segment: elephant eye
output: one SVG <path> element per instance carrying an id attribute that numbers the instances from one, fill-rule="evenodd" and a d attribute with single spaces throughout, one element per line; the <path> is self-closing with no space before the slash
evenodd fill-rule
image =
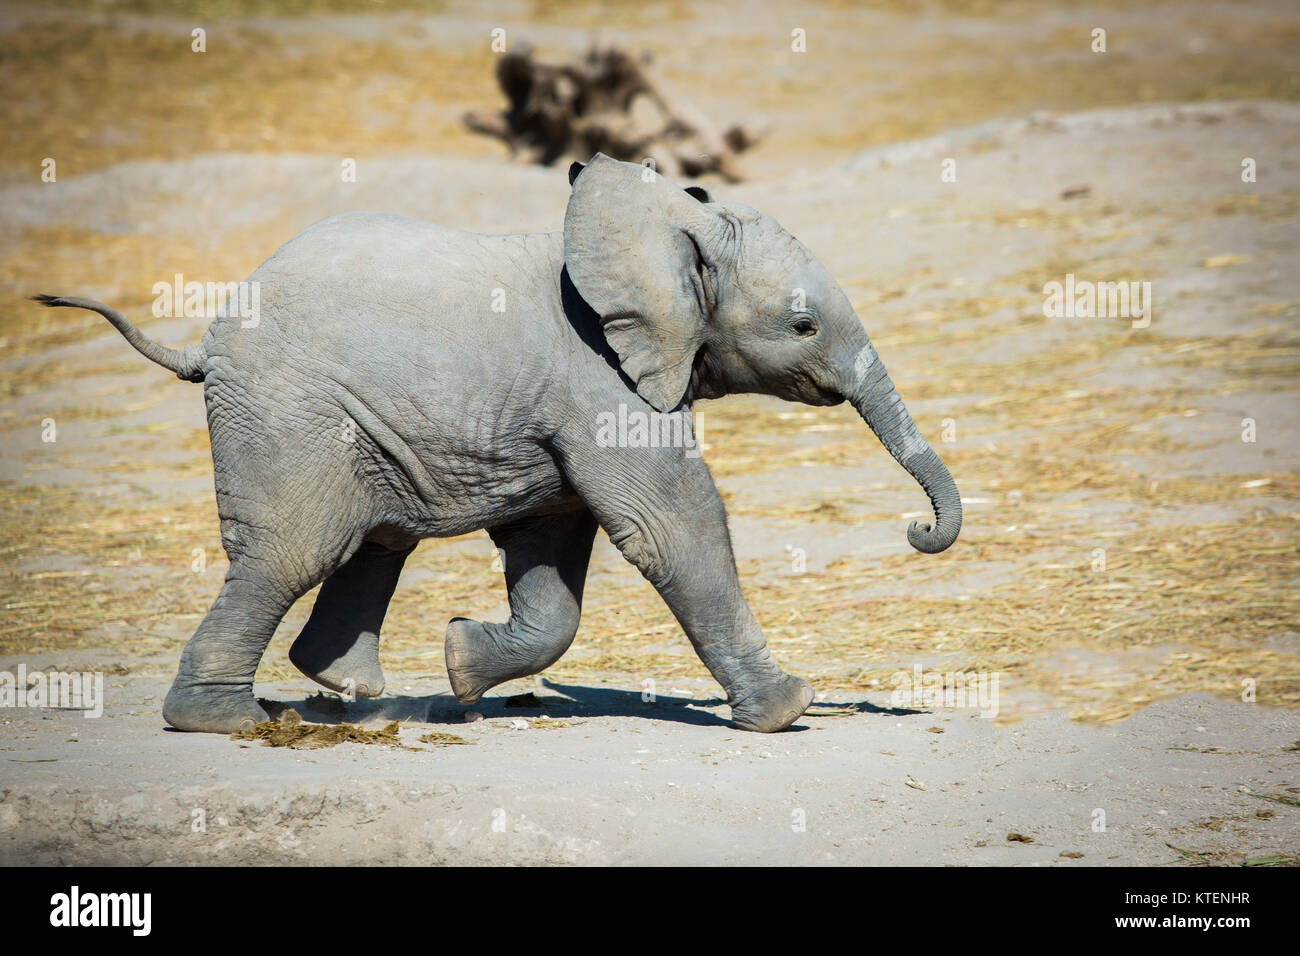
<path id="1" fill-rule="evenodd" d="M 791 326 L 792 330 L 801 336 L 808 336 L 816 333 L 817 329 L 815 323 L 809 318 L 805 316 L 800 316 L 794 320 Z"/>

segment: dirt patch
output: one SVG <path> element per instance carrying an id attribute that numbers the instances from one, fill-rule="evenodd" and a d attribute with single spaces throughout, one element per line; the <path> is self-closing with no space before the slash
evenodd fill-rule
<path id="1" fill-rule="evenodd" d="M 377 730 L 368 730 L 352 724 L 307 724 L 295 710 L 288 708 L 275 720 L 265 721 L 237 731 L 230 736 L 232 740 L 260 740 L 264 746 L 298 749 L 321 749 L 345 743 L 372 744 L 402 747 L 398 734 L 400 723 L 393 722 Z"/>

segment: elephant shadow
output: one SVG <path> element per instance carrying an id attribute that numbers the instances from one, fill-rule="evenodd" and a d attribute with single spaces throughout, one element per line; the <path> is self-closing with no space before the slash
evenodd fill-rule
<path id="1" fill-rule="evenodd" d="M 408 695 L 350 700 L 320 693 L 309 697 L 286 701 L 259 700 L 274 720 L 290 708 L 305 720 L 315 723 L 365 723 L 383 721 L 410 721 L 432 724 L 464 724 L 466 711 L 475 711 L 486 719 L 535 718 L 574 719 L 633 716 L 699 726 L 732 726 L 726 719 L 706 709 L 725 705 L 725 700 L 718 697 L 698 698 L 658 694 L 647 702 L 639 691 L 560 684 L 543 679 L 543 687 L 556 693 L 529 692 L 513 695 L 486 696 L 470 707 L 459 704 L 449 693 L 420 696 Z"/>
<path id="2" fill-rule="evenodd" d="M 712 710 L 726 705 L 722 697 L 692 697 L 657 693 L 647 700 L 642 691 L 561 683 L 543 678 L 540 686 L 555 693 L 528 692 L 509 696 L 490 696 L 467 708 L 446 693 L 423 696 L 400 695 L 373 699 L 346 700 L 321 694 L 295 701 L 262 701 L 274 719 L 291 707 L 307 721 L 318 723 L 362 723 L 376 721 L 408 721 L 445 725 L 465 723 L 465 713 L 473 709 L 486 719 L 533 718 L 541 716 L 556 719 L 580 719 L 602 717 L 637 717 L 695 726 L 735 728 L 729 720 Z M 928 711 L 897 707 L 883 707 L 864 700 L 813 705 L 833 708 L 840 715 L 910 716 L 924 714 Z M 807 714 L 787 730 L 799 733 L 809 729 L 808 721 L 817 717 Z"/>

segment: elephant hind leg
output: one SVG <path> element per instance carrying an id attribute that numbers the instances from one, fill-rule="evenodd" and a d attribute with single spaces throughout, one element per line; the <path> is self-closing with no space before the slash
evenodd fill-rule
<path id="1" fill-rule="evenodd" d="M 457 616 L 448 625 L 445 641 L 446 664 L 453 692 L 460 704 L 475 704 L 487 690 L 506 681 L 539 673 L 560 658 L 572 643 L 580 618 L 582 595 L 597 522 L 585 508 L 580 512 L 531 518 L 489 530 L 502 553 L 511 613 L 506 624 L 484 623 Z"/>
<path id="2" fill-rule="evenodd" d="M 279 623 L 295 601 L 326 578 L 360 546 L 363 532 L 337 519 L 330 502 L 337 499 L 328 494 L 317 494 L 318 508 L 298 507 L 290 521 L 284 517 L 285 509 L 272 507 L 257 499 L 218 493 L 218 510 L 222 520 L 222 538 L 231 563 L 217 598 L 182 652 L 178 672 L 164 702 L 163 717 L 177 730 L 230 733 L 247 723 L 267 720 L 267 715 L 254 696 L 253 683 L 260 660 Z M 270 500 L 308 501 L 286 484 L 283 495 L 267 495 Z"/>
<path id="3" fill-rule="evenodd" d="M 383 692 L 385 681 L 378 655 L 380 629 L 405 560 L 414 549 L 415 543 L 398 550 L 370 541 L 364 541 L 350 560 L 325 579 L 308 622 L 290 647 L 289 659 L 304 675 L 332 690 L 362 698 L 377 697 Z"/>
<path id="4" fill-rule="evenodd" d="M 245 556 L 234 557 L 216 600 L 182 652 L 178 673 L 164 701 L 163 717 L 170 726 L 183 731 L 231 733 L 245 724 L 263 722 L 269 718 L 254 696 L 253 681 L 263 653 L 278 624 L 301 592 L 285 584 L 286 576 L 277 572 L 272 563 Z"/>

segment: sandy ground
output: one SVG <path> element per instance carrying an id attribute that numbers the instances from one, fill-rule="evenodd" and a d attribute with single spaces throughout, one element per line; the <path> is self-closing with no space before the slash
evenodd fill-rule
<path id="1" fill-rule="evenodd" d="M 278 863 L 583 864 L 1144 865 L 1277 859 L 1300 852 L 1294 808 L 1274 800 L 1296 784 L 1294 743 L 1300 728 L 1295 713 L 1190 694 L 1154 705 L 1106 730 L 1074 723 L 1058 712 L 1001 729 L 970 712 L 892 710 L 885 696 L 853 702 L 854 716 L 807 718 L 781 735 L 752 735 L 731 730 L 711 688 L 699 685 L 643 705 L 639 691 L 562 685 L 539 688 L 540 708 L 507 708 L 498 697 L 483 704 L 484 720 L 465 725 L 443 682 L 414 681 L 380 704 L 356 705 L 349 716 L 405 720 L 400 739 L 416 751 L 357 744 L 307 751 L 268 748 L 213 736 L 160 733 L 157 709 L 166 681 L 113 678 L 113 705 L 100 720 L 69 713 L 22 714 L 6 723 L 6 788 L 0 806 L 0 857 L 7 863 L 75 864 Z M 432 731 L 457 734 L 469 745 L 425 746 L 417 738 Z M 541 713 L 568 726 L 545 726 Z"/>
<path id="2" fill-rule="evenodd" d="M 306 140 L 301 152 L 213 151 L 148 159 L 129 153 L 35 185 L 1 162 L 0 553 L 0 669 L 104 670 L 107 706 L 99 720 L 60 710 L 0 709 L 0 860 L 7 863 L 732 862 L 1088 865 L 1295 862 L 1300 858 L 1300 623 L 1296 595 L 1300 530 L 1300 273 L 1300 107 L 1277 99 L 1121 106 L 1098 110 L 989 109 L 933 135 L 863 150 L 829 136 L 842 120 L 792 108 L 799 91 L 767 107 L 808 125 L 809 149 L 779 131 L 753 159 L 754 180 L 710 189 L 773 214 L 819 255 L 848 292 L 917 421 L 955 473 L 967 511 L 960 543 L 938 558 L 911 554 L 903 532 L 925 500 L 847 409 L 812 409 L 746 396 L 700 406 L 706 456 L 727 502 L 742 581 L 778 661 L 815 682 L 819 704 L 789 732 L 767 738 L 734 731 L 713 686 L 654 592 L 599 537 L 578 642 L 541 682 L 514 681 L 485 700 L 471 723 L 447 692 L 440 637 L 449 616 L 502 617 L 505 598 L 485 534 L 423 544 L 405 568 L 384 633 L 385 697 L 326 711 L 285 657 L 312 597 L 287 617 L 259 673 L 258 693 L 321 721 L 400 722 L 403 748 L 355 744 L 308 752 L 163 731 L 159 708 L 180 649 L 215 593 L 223 573 L 200 393 L 140 359 L 97 317 L 34 310 L 19 294 L 73 291 L 119 304 L 168 345 L 197 340 L 202 319 L 148 319 L 148 286 L 181 270 L 201 279 L 242 279 L 280 242 L 317 218 L 351 209 L 383 209 L 480 231 L 557 230 L 568 193 L 563 171 L 521 167 L 459 140 L 435 154 L 419 141 L 364 159 L 357 184 L 340 183 L 337 159 Z M 1065 277 L 1152 282 L 1153 322 L 1043 316 L 1043 285 Z M 916 668 L 1000 674 L 998 719 L 963 708 L 892 706 L 892 679 Z M 899 61 L 939 36 L 979 37 L 987 22 L 961 17 L 895 36 Z M 1185 37 L 1226 15 L 1220 7 L 1178 7 Z M 1240 26 L 1284 35 L 1276 5 L 1260 5 Z M 46 15 L 21 5 L 1 25 L 13 34 Z M 729 73 L 712 93 L 715 109 L 744 97 Z M 346 36 L 394 30 L 383 18 L 347 22 Z M 314 27 L 290 20 L 276 29 L 305 46 Z M 428 732 L 459 734 L 469 747 L 419 743 Z M 149 131 L 124 124 L 122 143 L 145 142 Z M 1257 160 L 1258 182 L 1241 181 L 1242 158 Z M 507 708 L 508 696 L 533 691 L 536 704 Z M 956 158 L 957 182 L 939 177 L 947 157 Z M 57 421 L 58 441 L 41 441 L 46 418 Z M 1044 13 L 1057 34 L 1071 24 Z"/>

